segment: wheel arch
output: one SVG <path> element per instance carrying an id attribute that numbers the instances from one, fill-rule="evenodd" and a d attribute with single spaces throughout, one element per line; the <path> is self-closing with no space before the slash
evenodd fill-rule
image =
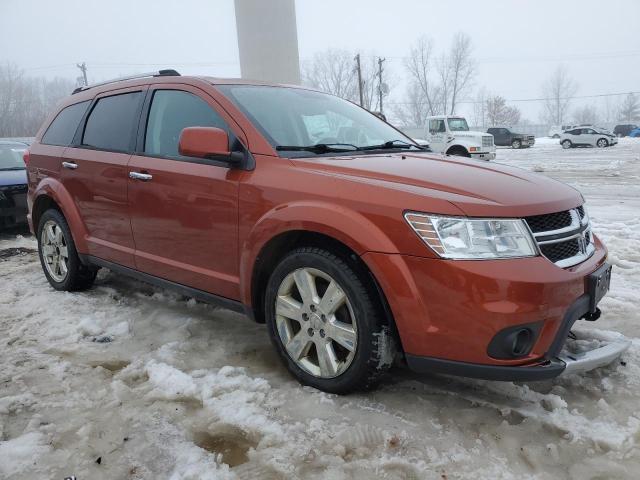
<path id="1" fill-rule="evenodd" d="M 457 155 L 461 154 L 464 156 L 469 157 L 470 155 L 468 149 L 464 145 L 458 144 L 456 144 L 449 147 L 446 152 L 447 155 Z"/>
<path id="2" fill-rule="evenodd" d="M 254 320 L 259 323 L 265 323 L 263 307 L 266 287 L 270 274 L 283 257 L 289 252 L 300 247 L 315 247 L 330 251 L 340 257 L 365 279 L 365 283 L 371 294 L 373 294 L 378 307 L 382 312 L 398 349 L 402 348 L 400 338 L 392 311 L 382 286 L 365 260 L 346 244 L 326 234 L 307 230 L 290 230 L 281 233 L 270 239 L 262 248 L 253 266 L 251 280 L 251 310 Z"/>
<path id="3" fill-rule="evenodd" d="M 48 177 L 39 183 L 33 195 L 33 204 L 30 210 L 31 220 L 33 225 L 34 233 L 37 233 L 38 225 L 42 215 L 48 208 L 55 208 L 61 212 L 69 225 L 76 248 L 80 253 L 88 253 L 86 239 L 87 231 L 79 213 L 78 209 L 69 193 L 60 182 L 50 177 Z"/>

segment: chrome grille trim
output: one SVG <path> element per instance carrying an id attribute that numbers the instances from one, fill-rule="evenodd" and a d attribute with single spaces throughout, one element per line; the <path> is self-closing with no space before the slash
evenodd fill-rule
<path id="1" fill-rule="evenodd" d="M 562 228 L 551 230 L 532 233 L 541 254 L 558 266 L 562 268 L 567 268 L 578 264 L 588 259 L 595 251 L 595 247 L 590 222 L 588 215 L 582 206 L 568 211 L 571 219 L 570 225 Z M 553 260 L 546 255 L 544 251 L 546 247 L 567 242 L 574 242 L 578 240 L 578 253 L 569 257 Z"/>

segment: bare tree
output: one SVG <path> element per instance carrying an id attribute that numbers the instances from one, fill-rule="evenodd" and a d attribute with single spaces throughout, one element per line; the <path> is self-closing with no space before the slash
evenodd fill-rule
<path id="1" fill-rule="evenodd" d="M 358 88 L 358 80 L 354 60 L 355 53 L 346 50 L 334 49 L 328 49 L 314 55 L 312 59 L 302 65 L 302 79 L 303 83 L 318 89 L 338 96 L 357 103 L 359 99 Z M 377 64 L 375 55 L 367 55 L 365 61 L 361 63 L 363 91 L 363 107 L 372 110 L 377 104 Z"/>
<path id="2" fill-rule="evenodd" d="M 488 94 L 486 87 L 482 87 L 477 91 L 475 100 L 473 106 L 473 122 L 474 126 L 480 127 L 484 128 L 486 124 L 486 98 Z"/>
<path id="3" fill-rule="evenodd" d="M 516 107 L 508 106 L 505 99 L 500 96 L 490 96 L 486 101 L 486 116 L 488 125 L 493 126 L 511 126 L 516 125 L 520 122 L 521 116 L 520 110 Z"/>
<path id="4" fill-rule="evenodd" d="M 416 43 L 411 49 L 410 54 L 405 63 L 407 69 L 416 87 L 409 89 L 408 93 L 412 93 L 419 96 L 426 105 L 428 115 L 436 115 L 442 113 L 440 103 L 441 89 L 433 79 L 434 69 L 435 68 L 433 55 L 434 45 L 432 39 L 424 36 L 418 39 Z M 409 104 L 415 103 L 415 99 L 408 101 Z"/>
<path id="5" fill-rule="evenodd" d="M 637 97 L 634 93 L 629 93 L 624 99 L 621 103 L 619 113 L 620 119 L 627 122 L 631 122 L 640 119 L 640 102 Z"/>
<path id="6" fill-rule="evenodd" d="M 587 105 L 580 107 L 575 110 L 573 116 L 575 123 L 580 124 L 586 124 L 595 125 L 598 120 L 598 114 L 595 106 L 591 105 Z"/>
<path id="7" fill-rule="evenodd" d="M 346 99 L 353 100 L 357 99 L 357 77 L 354 70 L 353 57 L 350 51 L 335 49 L 329 49 L 322 52 L 316 53 L 311 60 L 303 64 L 302 73 L 302 77 L 303 83 L 318 89 L 341 97 Z"/>
<path id="8" fill-rule="evenodd" d="M 461 98 L 470 86 L 475 72 L 476 64 L 472 56 L 472 51 L 471 38 L 466 34 L 462 32 L 458 32 L 454 37 L 447 62 L 447 66 L 450 71 L 448 75 L 449 84 L 448 89 L 450 95 L 449 106 L 449 114 L 454 115 L 456 107 Z"/>
<path id="9" fill-rule="evenodd" d="M 0 66 L 0 137 L 17 137 L 34 135 L 48 114 L 60 99 L 70 94 L 74 85 L 72 81 L 65 79 L 59 79 L 49 80 L 42 78 L 27 77 L 22 70 L 11 64 Z"/>
<path id="10" fill-rule="evenodd" d="M 544 107 L 544 111 L 543 115 L 546 122 L 552 124 L 559 125 L 563 124 L 568 112 L 571 101 L 577 90 L 577 85 L 569 75 L 565 67 L 560 64 L 543 85 Z"/>
<path id="11" fill-rule="evenodd" d="M 405 97 L 406 101 L 403 104 L 394 106 L 392 111 L 400 124 L 404 126 L 418 127 L 422 126 L 426 123 L 426 119 L 430 114 L 421 86 L 414 81 L 409 84 Z"/>

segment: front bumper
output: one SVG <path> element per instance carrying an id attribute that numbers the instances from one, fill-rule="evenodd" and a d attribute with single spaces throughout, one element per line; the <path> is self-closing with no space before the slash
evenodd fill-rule
<path id="1" fill-rule="evenodd" d="M 577 332 L 573 336 L 569 343 L 564 345 L 561 351 L 540 362 L 522 366 L 506 366 L 477 364 L 410 355 L 406 355 L 406 360 L 410 369 L 416 372 L 432 374 L 437 373 L 490 380 L 505 381 L 536 381 L 547 380 L 562 375 L 567 375 L 583 373 L 611 364 L 625 353 L 631 345 L 631 341 L 619 334 L 609 334 L 605 336 L 599 336 L 593 333 Z M 576 302 L 581 304 L 577 309 L 586 308 L 590 299 L 582 297 Z M 576 319 L 567 318 L 566 323 L 571 326 Z M 579 343 L 588 344 L 580 347 Z"/>
<path id="2" fill-rule="evenodd" d="M 27 224 L 27 211 L 26 192 L 18 191 L 13 191 L 8 188 L 0 189 L 1 196 L 0 197 L 0 228 L 8 228 L 16 226 L 21 226 Z"/>
<path id="3" fill-rule="evenodd" d="M 589 355 L 577 366 L 561 353 L 574 322 L 593 311 L 588 283 L 589 276 L 605 265 L 606 250 L 596 236 L 593 256 L 570 268 L 560 268 L 543 257 L 502 260 L 463 261 L 369 252 L 362 257 L 378 280 L 389 304 L 409 366 L 415 370 L 425 372 L 442 372 L 483 378 L 527 380 L 549 378 L 559 375 L 570 365 L 569 371 L 603 358 L 607 360 L 612 348 Z M 524 325 L 535 325 L 535 338 L 523 355 L 509 357 L 497 355 L 488 347 L 501 332 Z"/>
<path id="4" fill-rule="evenodd" d="M 494 152 L 474 152 L 470 153 L 471 158 L 479 159 L 488 161 L 490 160 L 494 160 L 496 157 L 496 153 Z"/>

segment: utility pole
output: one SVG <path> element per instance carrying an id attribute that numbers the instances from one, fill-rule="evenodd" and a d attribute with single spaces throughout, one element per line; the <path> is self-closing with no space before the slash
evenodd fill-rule
<path id="1" fill-rule="evenodd" d="M 84 86 L 88 86 L 88 83 L 86 69 L 87 71 L 86 63 L 84 62 L 80 64 L 77 64 L 77 68 L 79 68 L 80 69 L 82 73 L 82 77 L 84 82 Z"/>
<path id="2" fill-rule="evenodd" d="M 387 59 L 378 57 L 378 84 L 379 104 L 379 108 L 380 114 L 383 114 L 383 95 L 384 95 L 382 75 L 383 71 L 382 64 Z"/>
<path id="3" fill-rule="evenodd" d="M 361 70 L 360 53 L 355 56 L 357 75 L 358 80 L 359 102 L 360 106 L 364 105 L 363 93 L 362 76 Z"/>

